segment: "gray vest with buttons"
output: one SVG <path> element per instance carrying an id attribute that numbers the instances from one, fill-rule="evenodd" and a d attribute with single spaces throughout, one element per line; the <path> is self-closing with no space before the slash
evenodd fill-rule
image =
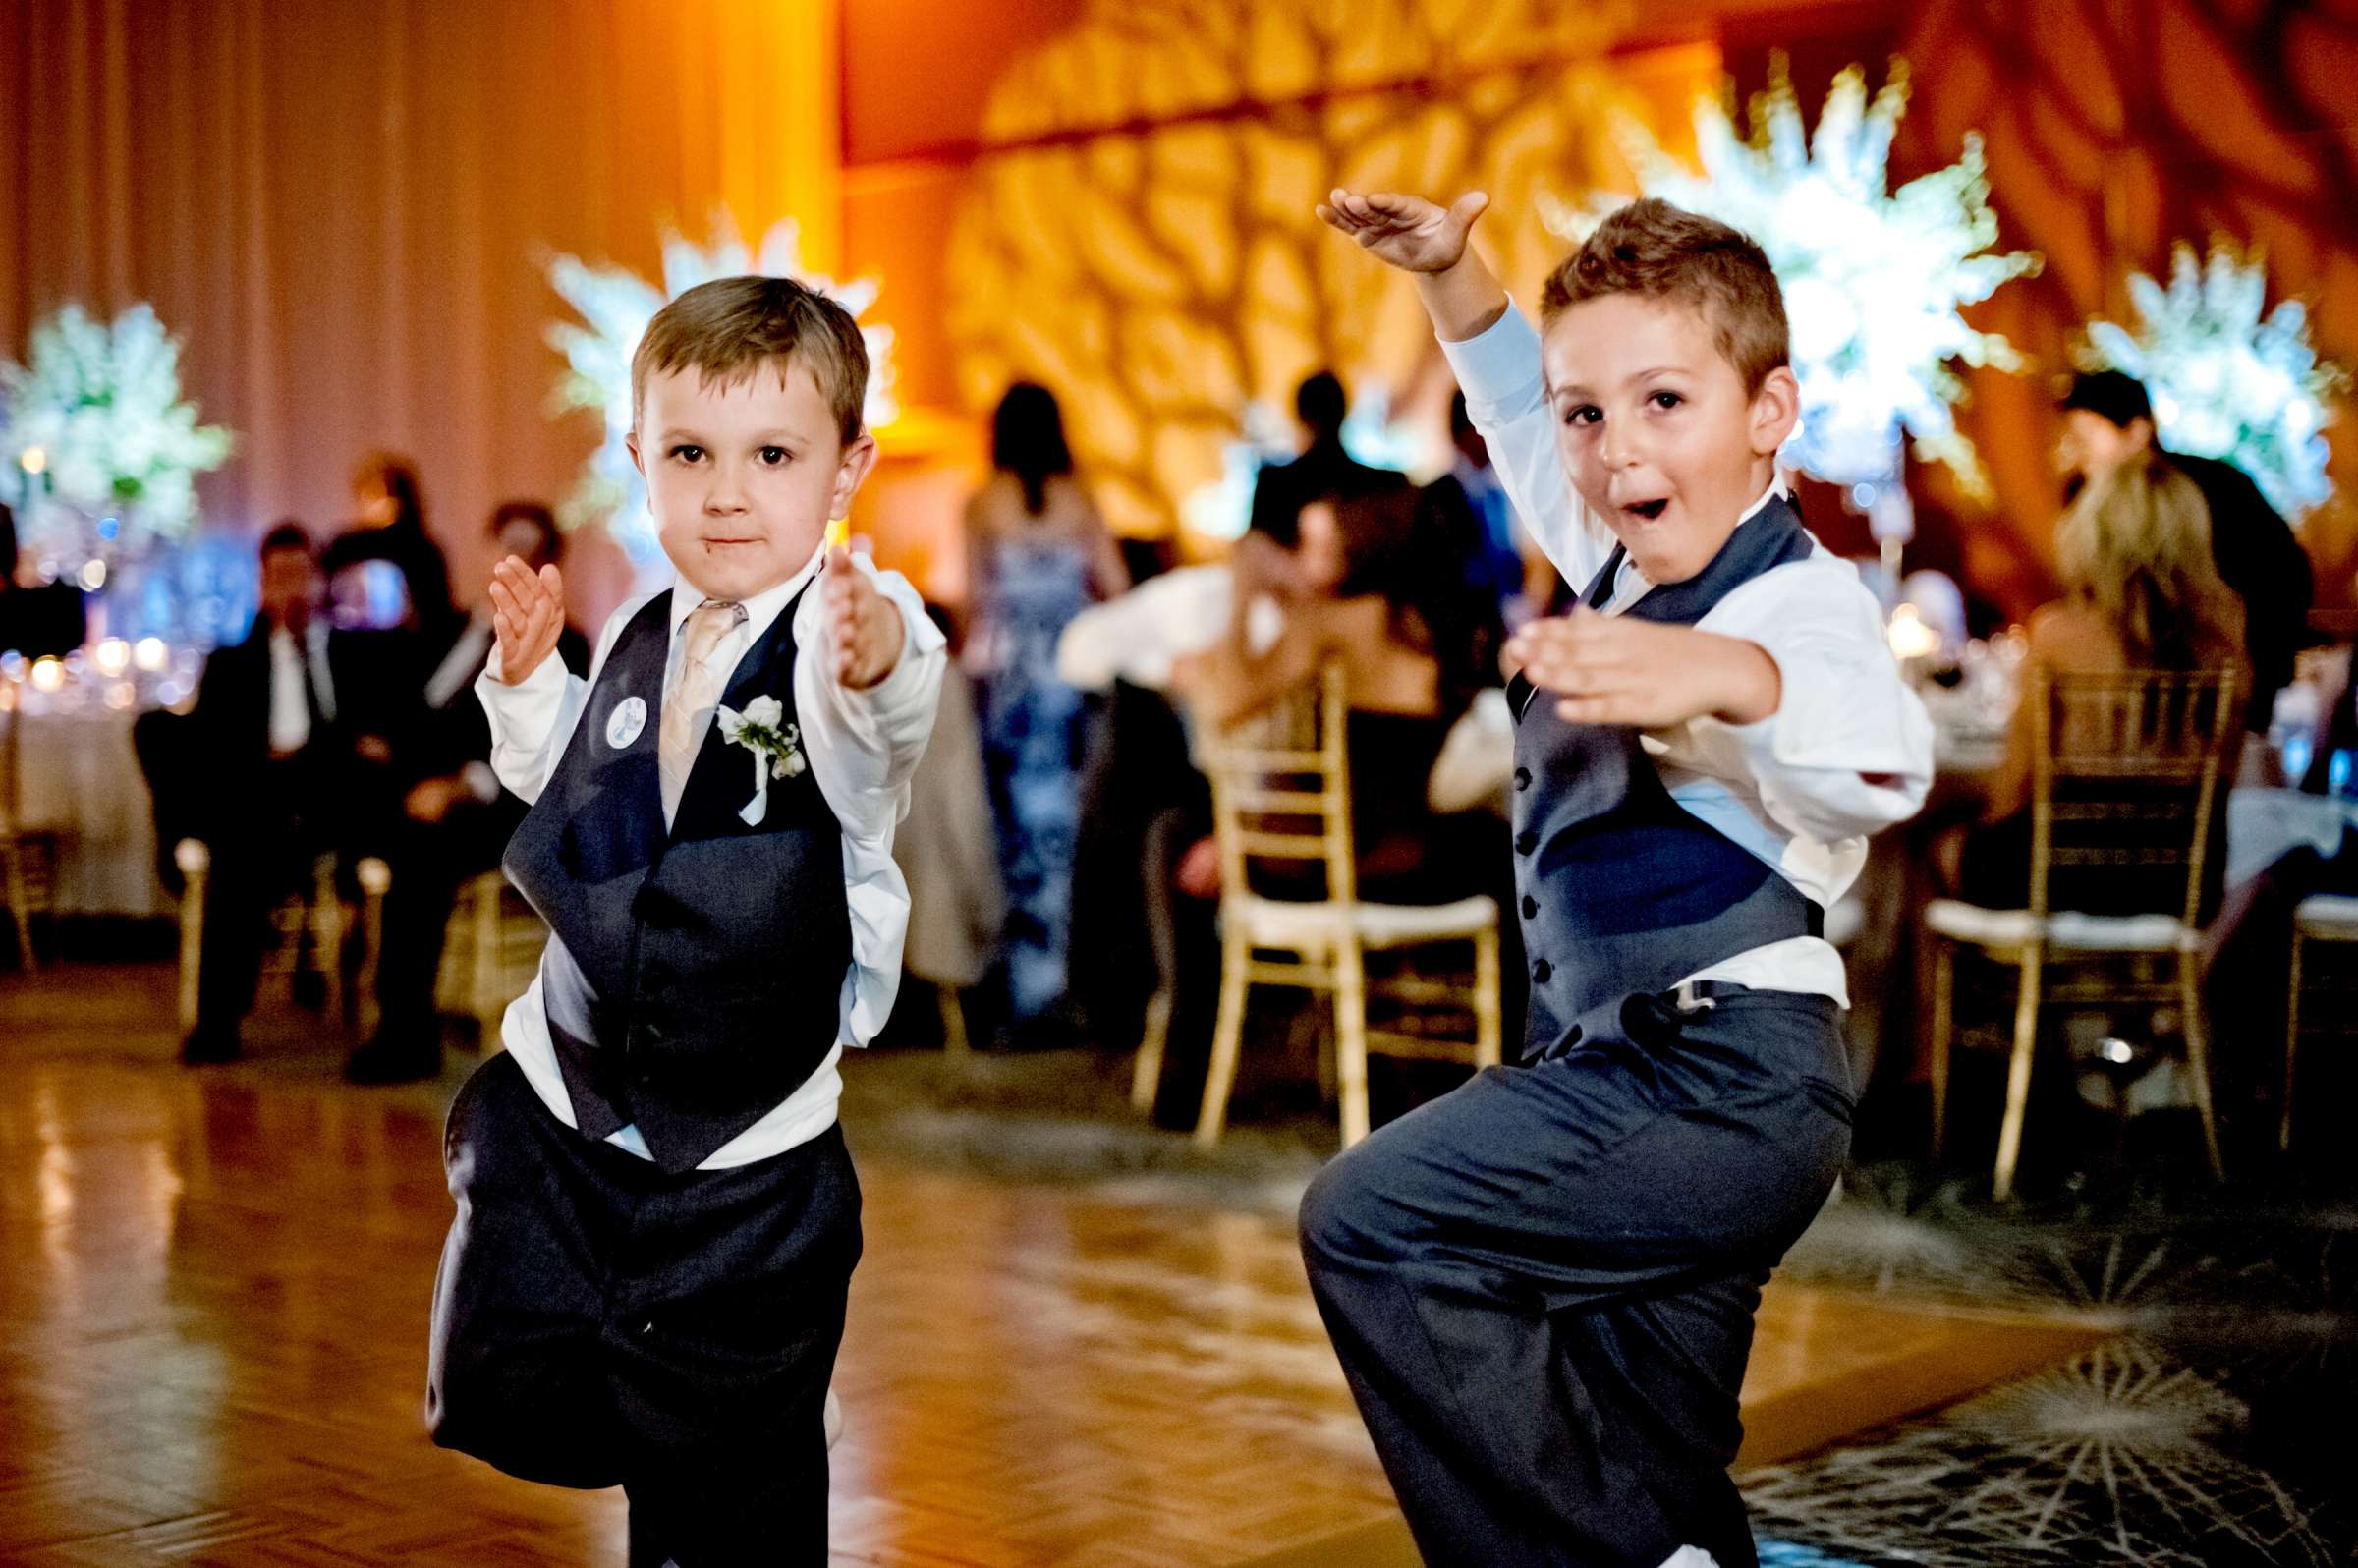
<path id="1" fill-rule="evenodd" d="M 629 621 L 606 659 L 558 766 L 509 846 L 503 867 L 552 931 L 542 964 L 542 997 L 552 1042 L 580 1132 L 596 1140 L 635 1123 L 656 1164 L 670 1173 L 690 1170 L 793 1093 L 837 1043 L 841 995 L 852 953 L 840 830 L 811 771 L 770 782 L 767 814 L 750 826 L 739 815 L 753 796 L 753 756 L 708 726 L 668 831 L 662 817 L 658 750 L 669 641 L 669 593 L 659 593 Z M 758 695 L 774 697 L 795 723 L 793 621 L 800 594 L 740 659 L 718 701 L 738 710 Z M 636 697 L 646 718 L 622 747 L 612 745 L 614 711 Z"/>
<path id="2" fill-rule="evenodd" d="M 1526 1059 L 1543 1059 L 1577 1043 L 1586 1018 L 1634 994 L 1657 993 L 1706 969 L 1766 943 L 1823 932 L 1823 912 L 1775 869 L 1679 806 L 1668 794 L 1635 728 L 1567 722 L 1556 715 L 1554 700 L 1516 675 L 1507 692 L 1517 728 L 1513 806 L 1518 902 L 1531 968 Z M 1777 497 L 1736 529 L 1717 556 L 1694 579 L 1655 588 L 1622 613 L 1648 620 L 1691 626 L 1735 587 L 1785 563 L 1806 559 L 1815 547 L 1791 504 Z M 1618 546 L 1584 597 L 1593 608 L 1606 604 L 1624 553 Z"/>

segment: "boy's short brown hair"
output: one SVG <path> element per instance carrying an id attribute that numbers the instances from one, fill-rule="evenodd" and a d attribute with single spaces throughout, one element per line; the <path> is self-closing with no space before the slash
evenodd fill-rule
<path id="1" fill-rule="evenodd" d="M 850 312 L 821 293 L 792 279 L 748 275 L 714 280 L 690 288 L 661 308 L 651 319 L 634 355 L 632 364 L 633 424 L 636 428 L 647 378 L 690 366 L 707 382 L 740 383 L 773 361 L 792 361 L 808 370 L 836 418 L 842 442 L 847 447 L 861 435 L 869 364 L 862 333 Z"/>
<path id="2" fill-rule="evenodd" d="M 1704 311 L 1712 322 L 1718 351 L 1739 373 L 1748 394 L 1757 393 L 1770 371 L 1789 363 L 1789 335 L 1781 289 L 1763 249 L 1734 227 L 1656 198 L 1644 198 L 1613 211 L 1546 279 L 1540 302 L 1543 325 L 1550 325 L 1568 307 L 1619 293 L 1681 303 Z"/>

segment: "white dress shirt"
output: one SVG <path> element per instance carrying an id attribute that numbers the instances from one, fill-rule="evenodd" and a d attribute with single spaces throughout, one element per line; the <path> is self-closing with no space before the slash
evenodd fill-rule
<path id="1" fill-rule="evenodd" d="M 1933 773 L 1933 725 L 1889 654 L 1880 608 L 1852 566 L 1819 544 L 1810 558 L 1776 567 L 1733 588 L 1700 619 L 1697 629 L 1753 642 L 1774 658 L 1781 676 L 1780 708 L 1768 718 L 1741 727 L 1705 716 L 1641 736 L 1671 797 L 1685 809 L 1767 863 L 1822 907 L 1829 907 L 1850 888 L 1865 861 L 1868 835 L 1920 810 Z M 1472 339 L 1441 343 L 1518 515 L 1572 588 L 1586 589 L 1617 542 L 1609 525 L 1582 502 L 1561 466 L 1544 383 L 1539 334 L 1512 305 L 1497 323 Z M 1842 957 L 1820 937 L 1797 937 L 1757 947 L 1689 978 L 1848 999 Z M 1604 611 L 1619 614 L 1652 587 L 1625 559 Z M 1778 480 L 1744 515 L 1748 519 L 1782 489 Z"/>
<path id="2" fill-rule="evenodd" d="M 802 745 L 821 793 L 840 825 L 853 956 L 842 986 L 838 1040 L 819 1067 L 782 1102 L 701 1163 L 702 1170 L 745 1165 L 794 1148 L 833 1126 L 841 1090 L 838 1065 L 844 1045 L 866 1045 L 888 1016 L 897 990 L 909 903 L 905 882 L 890 855 L 894 831 L 907 808 L 908 782 L 930 733 L 946 657 L 943 639 L 906 579 L 852 558 L 904 616 L 905 640 L 899 662 L 881 683 L 864 691 L 847 690 L 833 677 L 830 632 L 817 591 L 805 595 L 791 628 L 798 651 L 793 687 Z M 502 683 L 496 647 L 476 687 L 491 721 L 493 766 L 501 782 L 527 802 L 535 800 L 557 764 L 619 633 L 655 595 L 639 596 L 613 613 L 600 636 L 588 681 L 570 674 L 552 652 L 523 683 Z M 568 1126 L 577 1125 L 548 1033 L 539 976 L 504 1015 L 501 1039 L 551 1112 Z M 789 580 L 745 601 L 746 618 L 723 638 L 711 657 L 714 666 L 729 672 L 824 563 L 823 548 Z M 670 644 L 663 690 L 675 691 L 686 646 L 680 629 L 705 595 L 682 581 L 667 590 Z M 645 1142 L 634 1125 L 617 1131 L 606 1141 L 646 1158 Z M 699 733 L 712 721 L 709 709 L 696 717 Z"/>
<path id="3" fill-rule="evenodd" d="M 324 620 L 309 621 L 302 638 L 285 626 L 274 626 L 269 636 L 270 677 L 268 718 L 268 745 L 273 756 L 287 756 L 301 750 L 310 739 L 312 700 L 316 699 L 323 716 L 334 717 L 334 696 L 326 650 L 328 628 Z"/>

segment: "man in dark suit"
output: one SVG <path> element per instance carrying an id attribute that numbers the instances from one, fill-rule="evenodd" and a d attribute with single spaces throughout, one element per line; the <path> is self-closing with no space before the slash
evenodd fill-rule
<path id="1" fill-rule="evenodd" d="M 2245 474 L 2222 461 L 2167 452 L 2159 442 L 2147 388 L 2123 372 L 2107 370 L 2076 376 L 2063 401 L 2065 430 L 2060 453 L 2074 489 L 2151 446 L 2201 489 L 2210 513 L 2214 559 L 2221 579 L 2243 601 L 2246 613 L 2246 644 L 2255 682 L 2246 723 L 2255 734 L 2268 731 L 2276 693 L 2292 678 L 2295 653 L 2309 644 L 2308 617 L 2314 598 L 2313 568 L 2290 529 Z"/>
<path id="2" fill-rule="evenodd" d="M 150 776 L 158 796 L 173 795 L 210 852 L 196 1023 L 183 1046 L 183 1061 L 193 1064 L 227 1062 L 241 1053 L 241 1021 L 253 1004 L 270 907 L 305 885 L 316 856 L 348 847 L 353 829 L 381 803 L 391 756 L 379 686 L 404 650 L 374 634 L 332 634 L 319 608 L 325 587 L 309 537 L 298 523 L 274 527 L 261 541 L 259 607 L 247 639 L 212 653 L 201 676 L 186 745 L 149 755 L 175 758 Z"/>
<path id="3" fill-rule="evenodd" d="M 410 708 L 410 723 L 396 739 L 396 766 L 402 801 L 380 844 L 393 875 L 386 901 L 378 976 L 379 1024 L 376 1036 L 348 1058 L 345 1075 L 356 1083 L 380 1084 L 433 1077 L 441 1068 L 440 1028 L 433 997 L 449 920 L 460 888 L 477 874 L 495 868 L 526 809 L 523 802 L 501 790 L 491 768 L 489 724 L 474 688 L 495 640 L 487 600 L 449 633 L 424 670 L 420 700 Z M 560 559 L 561 539 L 552 511 L 541 502 L 514 501 L 499 506 L 489 526 L 497 559 L 518 555 L 535 571 Z M 560 634 L 557 652 L 571 671 L 587 677 L 590 653 L 587 640 L 569 625 Z"/>
<path id="4" fill-rule="evenodd" d="M 1249 528 L 1289 550 L 1298 542 L 1298 521 L 1302 507 L 1319 498 L 1344 500 L 1408 485 L 1405 474 L 1365 465 L 1348 456 L 1341 435 L 1348 409 L 1344 384 L 1330 371 L 1321 370 L 1302 381 L 1295 396 L 1296 417 L 1306 443 L 1299 458 L 1262 469 L 1256 480 Z"/>

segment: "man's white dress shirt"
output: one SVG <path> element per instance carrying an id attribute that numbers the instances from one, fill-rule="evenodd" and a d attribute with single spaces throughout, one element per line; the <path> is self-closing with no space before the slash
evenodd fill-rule
<path id="1" fill-rule="evenodd" d="M 865 691 L 847 690 L 833 678 L 831 637 L 818 590 L 798 605 L 792 631 L 798 652 L 793 687 L 803 751 L 840 829 L 854 960 L 843 980 L 838 1041 L 817 1069 L 789 1097 L 702 1161 L 702 1170 L 741 1166 L 796 1148 L 834 1124 L 841 1088 L 838 1066 L 843 1046 L 867 1044 L 888 1016 L 897 990 L 909 903 L 905 882 L 890 855 L 894 830 L 907 809 L 908 783 L 930 732 L 946 657 L 943 639 L 906 579 L 852 558 L 903 616 L 906 640 L 898 663 L 882 682 Z M 512 686 L 501 681 L 496 647 L 477 685 L 493 736 L 492 765 L 503 785 L 529 802 L 536 799 L 566 749 L 598 674 L 621 632 L 655 594 L 627 602 L 605 623 L 587 681 L 568 673 L 552 651 L 527 679 Z M 549 1110 L 568 1126 L 577 1125 L 549 1036 L 538 977 L 504 1015 L 502 1040 Z M 710 660 L 724 678 L 824 563 L 823 547 L 793 577 L 745 602 L 746 618 L 721 640 Z M 668 589 L 670 645 L 663 691 L 676 691 L 685 650 L 681 628 L 705 595 L 682 581 Z M 645 1143 L 634 1125 L 617 1131 L 606 1141 L 646 1158 Z M 696 718 L 699 735 L 713 721 L 709 708 Z"/>
<path id="2" fill-rule="evenodd" d="M 1852 566 L 1820 545 L 1808 559 L 1779 566 L 1735 588 L 1700 619 L 1697 629 L 1755 643 L 1776 660 L 1781 678 L 1780 706 L 1769 718 L 1741 727 L 1707 717 L 1644 733 L 1643 743 L 1674 801 L 1774 868 L 1816 903 L 1828 908 L 1853 884 L 1865 861 L 1868 835 L 1917 812 L 1933 778 L 1932 722 L 1890 656 L 1880 607 Z M 1587 589 L 1617 542 L 1609 525 L 1581 501 L 1561 464 L 1544 381 L 1539 333 L 1512 305 L 1497 323 L 1469 340 L 1441 343 L 1516 511 L 1573 589 Z M 1819 937 L 1799 937 L 1759 946 L 1689 978 L 1848 999 L 1840 953 Z M 1625 558 L 1604 609 L 1609 614 L 1626 610 L 1652 587 Z M 1777 480 L 1744 514 L 1747 520 L 1782 490 Z"/>

